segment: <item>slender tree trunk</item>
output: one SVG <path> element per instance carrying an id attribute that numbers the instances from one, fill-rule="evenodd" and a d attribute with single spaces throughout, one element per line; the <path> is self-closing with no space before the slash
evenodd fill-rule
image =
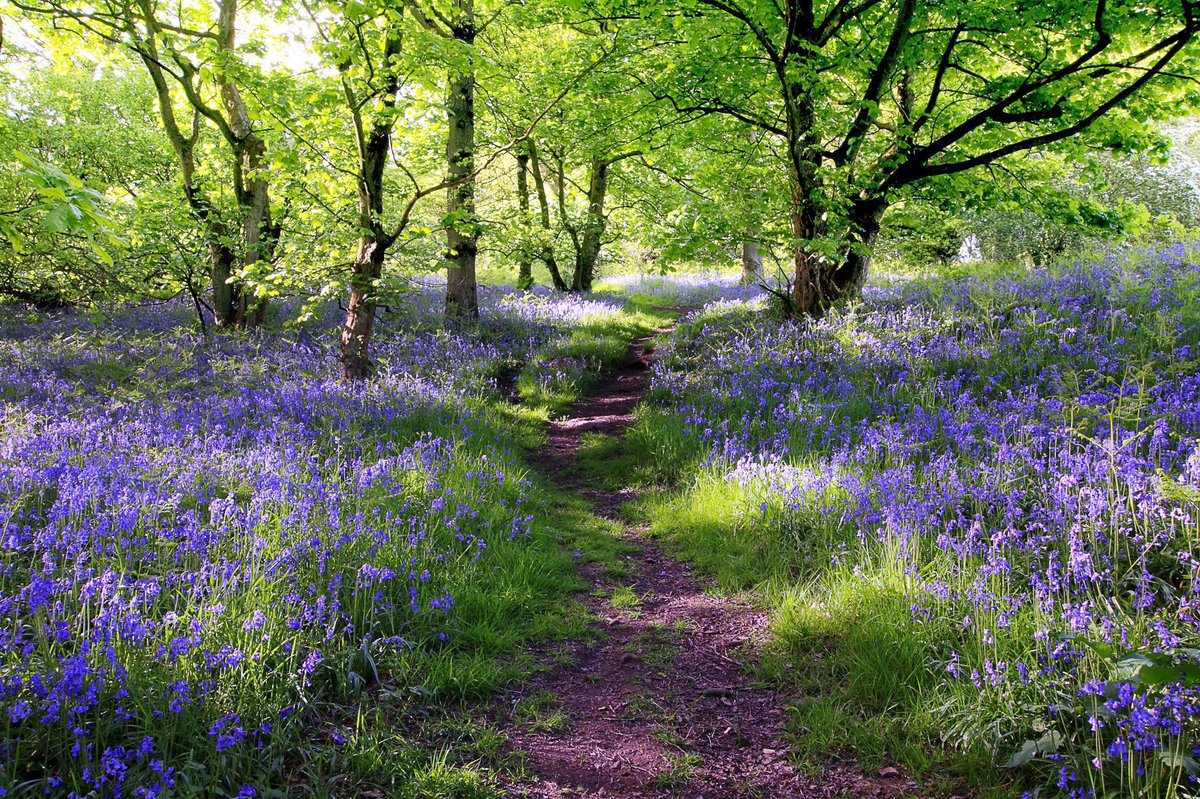
<path id="1" fill-rule="evenodd" d="M 539 205 L 540 217 L 542 228 L 549 236 L 552 232 L 549 204 L 537 149 L 534 143 L 529 141 L 530 169 L 533 178 Z M 569 288 L 563 278 L 555 257 L 553 245 L 546 242 L 541 248 L 539 254 L 540 259 L 544 262 L 550 274 L 553 285 L 557 290 L 565 292 Z"/>
<path id="2" fill-rule="evenodd" d="M 610 160 L 596 159 L 592 161 L 588 195 L 588 213 L 576 258 L 576 263 L 572 288 L 576 291 L 590 291 L 595 277 L 597 264 L 602 245 L 602 238 L 606 227 L 605 204 Z"/>
<path id="3" fill-rule="evenodd" d="M 241 295 L 234 277 L 237 255 L 227 243 L 228 233 L 219 213 L 211 204 L 196 177 L 195 148 L 199 139 L 200 123 L 198 112 L 194 112 L 190 133 L 183 132 L 175 112 L 171 92 L 152 36 L 139 53 L 155 87 L 161 123 L 175 152 L 180 168 L 185 198 L 190 212 L 201 226 L 209 256 L 210 288 L 215 325 L 225 327 L 234 325 L 238 322 L 236 310 Z"/>
<path id="4" fill-rule="evenodd" d="M 451 75 L 448 102 L 449 130 L 447 141 L 447 158 L 449 179 L 463 181 L 449 190 L 447 209 L 451 222 L 447 231 L 447 288 L 445 315 L 448 323 L 477 319 L 479 315 L 476 275 L 477 236 L 478 224 L 475 214 L 475 180 L 469 177 L 475 168 L 475 115 L 474 102 L 475 82 L 474 67 L 470 66 L 464 72 Z M 458 16 L 453 31 L 455 39 L 469 46 L 475 41 L 474 0 L 456 0 Z"/>
<path id="5" fill-rule="evenodd" d="M 794 264 L 794 280 L 792 288 L 792 314 L 820 318 L 828 308 L 821 286 L 822 281 L 820 256 L 812 245 L 818 235 L 815 208 L 805 187 L 798 182 L 793 187 L 793 201 L 791 215 L 792 230 L 795 243 Z"/>
<path id="6" fill-rule="evenodd" d="M 527 290 L 533 286 L 532 269 L 532 262 L 529 250 L 529 242 L 524 233 L 528 228 L 530 203 L 528 176 L 530 155 L 527 150 L 521 150 L 516 153 L 517 169 L 517 194 L 521 220 L 522 238 L 519 244 L 518 278 L 517 283 L 521 289 Z"/>
<path id="7" fill-rule="evenodd" d="M 390 124 L 382 123 L 372 126 L 370 134 L 363 142 L 359 195 L 359 213 L 361 233 L 351 269 L 350 293 L 346 316 L 340 339 L 344 380 L 352 381 L 366 379 L 374 374 L 375 368 L 370 359 L 370 346 L 378 303 L 378 284 L 387 252 L 393 242 L 382 226 L 381 218 L 383 207 L 383 175 L 390 147 Z"/>
<path id="8" fill-rule="evenodd" d="M 242 266 L 250 272 L 260 260 L 269 260 L 273 257 L 274 241 L 270 207 L 269 185 L 264 168 L 266 144 L 255 130 L 249 111 L 237 85 L 223 72 L 217 71 L 216 80 L 228 119 L 229 132 L 232 136 L 234 190 L 242 216 Z M 243 327 L 256 327 L 265 320 L 267 302 L 265 296 L 249 286 L 241 285 L 235 311 L 237 324 Z M 218 44 L 228 58 L 232 58 L 236 47 L 237 0 L 221 0 L 219 7 Z"/>
<path id="9" fill-rule="evenodd" d="M 794 244 L 794 278 L 791 297 L 790 314 L 821 318 L 829 306 L 829 302 L 823 291 L 822 259 L 814 245 L 824 232 L 818 200 L 820 196 L 815 160 L 812 156 L 818 145 L 814 128 L 815 105 L 812 97 L 808 96 L 800 85 L 790 85 L 785 93 L 787 149 L 792 187 L 791 222 Z"/>
<path id="10" fill-rule="evenodd" d="M 263 177 L 264 171 L 265 143 L 255 134 L 251 133 L 244 139 L 240 162 L 242 174 L 250 176 L 242 184 L 239 191 L 239 203 L 242 215 L 242 266 L 251 271 L 260 261 L 269 262 L 273 259 L 277 238 L 277 232 L 273 224 L 271 213 L 268 181 Z M 239 312 L 241 325 L 245 327 L 257 327 L 265 320 L 268 302 L 264 295 L 243 284 L 240 288 Z"/>
<path id="11" fill-rule="evenodd" d="M 741 282 L 748 285 L 761 281 L 763 273 L 763 261 L 759 249 L 759 244 L 750 240 L 743 242 L 741 249 L 742 276 Z"/>

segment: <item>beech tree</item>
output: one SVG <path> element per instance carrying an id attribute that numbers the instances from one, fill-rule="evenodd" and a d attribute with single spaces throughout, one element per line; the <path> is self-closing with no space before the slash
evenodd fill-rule
<path id="1" fill-rule="evenodd" d="M 78 3 L 73 0 L 13 0 L 16 7 L 97 40 L 128 50 L 143 66 L 152 80 L 162 126 L 177 156 L 186 204 L 203 231 L 209 254 L 212 310 L 217 324 L 245 327 L 261 324 L 266 310 L 266 299 L 244 275 L 272 259 L 281 228 L 272 215 L 269 177 L 266 167 L 266 143 L 244 94 L 243 81 L 251 76 L 238 50 L 239 0 L 220 0 L 213 7 L 188 4 L 162 4 L 154 0 L 107 0 L 97 3 Z M 227 174 L 238 211 L 231 220 L 201 178 L 198 147 L 204 125 L 215 127 L 227 146 Z"/>
<path id="2" fill-rule="evenodd" d="M 652 36 L 611 30 L 592 20 L 573 20 L 556 17 L 525 22 L 538 26 L 540 37 L 508 53 L 507 91 L 489 109 L 508 130 L 529 129 L 517 153 L 516 192 L 526 225 L 516 235 L 526 238 L 517 248 L 521 259 L 538 258 L 545 266 L 555 287 L 563 291 L 589 291 L 596 277 L 603 247 L 608 242 L 611 186 L 615 174 L 627 167 L 636 171 L 640 157 L 663 146 L 675 115 L 641 86 L 635 75 L 647 63 L 645 54 L 665 45 Z M 538 96 L 554 90 L 565 98 L 548 114 Z M 536 197 L 536 214 L 529 211 Z M 528 274 L 522 264 L 520 276 Z M 560 259 L 563 248 L 569 255 Z"/>
<path id="3" fill-rule="evenodd" d="M 655 0 L 600 0 L 578 4 L 597 16 L 664 26 L 681 42 L 651 80 L 652 90 L 685 114 L 725 114 L 778 138 L 789 179 L 794 281 L 789 297 L 794 314 L 820 316 L 834 303 L 859 291 L 866 277 L 873 243 L 888 207 L 917 185 L 933 179 L 951 179 L 1035 149 L 1057 147 L 1082 156 L 1087 146 L 1137 147 L 1153 135 L 1147 120 L 1167 108 L 1175 112 L 1197 101 L 1195 36 L 1200 6 L 1195 0 L 1167 0 L 1147 5 L 1099 0 L 1006 1 L 986 4 L 964 0 L 688 0 L 665 5 Z"/>
<path id="4" fill-rule="evenodd" d="M 418 0 L 407 0 L 414 16 L 426 30 L 456 46 L 457 50 L 448 70 L 446 97 L 447 128 L 446 145 L 447 184 L 446 245 L 444 256 L 447 266 L 446 321 L 451 323 L 478 318 L 479 313 L 476 274 L 476 259 L 480 226 L 475 211 L 475 183 L 476 125 L 475 98 L 476 68 L 475 41 L 484 26 L 477 23 L 474 0 L 450 0 L 445 9 L 439 8 L 436 0 L 427 4 Z"/>
<path id="5" fill-rule="evenodd" d="M 369 377 L 376 369 L 369 355 L 380 298 L 380 282 L 388 253 L 407 234 L 419 201 L 448 187 L 448 181 L 423 182 L 402 159 L 397 164 L 409 184 L 405 189 L 389 188 L 386 179 L 393 152 L 394 129 L 407 110 L 401 100 L 416 93 L 412 60 L 405 51 L 405 45 L 420 49 L 411 39 L 421 36 L 421 28 L 406 17 L 405 3 L 371 3 L 306 3 L 302 6 L 318 31 L 320 54 L 337 69 L 337 85 L 312 94 L 303 106 L 291 109 L 293 129 L 305 131 L 299 135 L 305 157 L 325 160 L 326 168 L 352 179 L 356 198 L 353 212 L 344 212 L 340 205 L 332 207 L 333 221 L 353 230 L 356 241 L 349 267 L 348 301 L 340 337 L 340 353 L 344 378 L 353 381 Z M 320 136 L 332 136 L 327 143 Z"/>

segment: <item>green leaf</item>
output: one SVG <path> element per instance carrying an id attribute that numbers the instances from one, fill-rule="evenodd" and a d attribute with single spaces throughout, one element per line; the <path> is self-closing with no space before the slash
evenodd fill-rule
<path id="1" fill-rule="evenodd" d="M 1037 742 L 1033 740 L 1025 740 L 1017 752 L 1013 754 L 1003 767 L 1010 769 L 1020 768 L 1027 765 L 1033 761 L 1037 754 Z"/>
<path id="2" fill-rule="evenodd" d="M 71 211 L 71 207 L 66 205 L 59 205 L 52 208 L 47 212 L 42 225 L 49 231 L 55 233 L 63 233 L 70 232 L 73 226 L 74 216 Z"/>
<path id="3" fill-rule="evenodd" d="M 1169 767 L 1175 769 L 1181 769 L 1189 775 L 1194 776 L 1200 775 L 1200 762 L 1186 753 L 1163 750 L 1158 751 L 1158 757 L 1160 761 Z"/>

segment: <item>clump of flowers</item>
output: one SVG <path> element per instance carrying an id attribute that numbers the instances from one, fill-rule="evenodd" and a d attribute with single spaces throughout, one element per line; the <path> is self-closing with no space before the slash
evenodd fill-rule
<path id="1" fill-rule="evenodd" d="M 438 647 L 452 634 L 453 595 L 448 586 L 481 568 L 491 547 L 526 538 L 531 528 L 530 483 L 488 426 L 479 398 L 494 393 L 499 365 L 522 361 L 569 334 L 574 320 L 619 313 L 620 303 L 495 291 L 483 330 L 453 335 L 442 330 L 429 289 L 391 316 L 384 314 L 374 351 L 380 376 L 363 386 L 339 382 L 335 337 L 321 318 L 271 334 L 201 339 L 183 307 L 118 311 L 98 323 L 73 312 L 46 318 L 8 308 L 0 330 L 0 654 L 0 796 L 13 785 L 53 795 L 157 796 L 179 783 L 261 779 L 261 769 L 282 754 L 309 701 L 353 689 L 371 676 L 356 658 L 378 662 L 413 646 Z M 255 788 L 229 781 L 228 794 L 255 795 Z"/>
<path id="2" fill-rule="evenodd" d="M 910 616 L 895 623 L 931 642 L 928 657 L 945 697 L 943 724 L 964 739 L 985 739 L 1001 763 L 1042 768 L 1063 796 L 1176 795 L 1200 776 L 1200 492 L 1200 314 L 1200 266 L 1183 247 L 1103 262 L 989 278 L 967 276 L 889 284 L 869 290 L 863 301 L 813 325 L 778 325 L 734 302 L 702 314 L 683 327 L 654 370 L 655 394 L 708 449 L 713 466 L 758 502 L 807 519 L 805 530 L 825 538 L 843 574 L 877 583 L 882 572 L 894 573 Z"/>

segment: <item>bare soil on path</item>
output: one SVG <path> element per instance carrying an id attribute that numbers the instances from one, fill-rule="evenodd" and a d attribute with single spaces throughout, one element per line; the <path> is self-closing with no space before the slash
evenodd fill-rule
<path id="1" fill-rule="evenodd" d="M 572 644 L 561 665 L 536 675 L 508 700 L 515 706 L 533 703 L 536 713 L 512 713 L 506 731 L 509 752 L 524 758 L 526 779 L 506 778 L 505 795 L 535 799 L 602 797 L 617 799 L 675 797 L 722 799 L 729 797 L 891 797 L 918 792 L 918 787 L 890 769 L 881 777 L 859 775 L 851 763 L 833 764 L 815 779 L 792 768 L 783 731 L 786 698 L 756 682 L 746 668 L 768 636 L 768 615 L 749 601 L 713 595 L 689 566 L 670 558 L 638 529 L 625 525 L 624 537 L 631 546 L 628 577 L 617 581 L 594 568 L 583 568 L 594 589 L 586 599 L 596 634 L 592 642 Z M 573 469 L 585 432 L 622 437 L 649 386 L 650 336 L 632 341 L 628 363 L 561 419 L 550 423 L 547 444 L 531 458 L 534 467 L 569 491 L 592 502 L 597 514 L 618 521 L 618 508 L 634 496 L 630 491 L 609 492 L 584 483 Z"/>

